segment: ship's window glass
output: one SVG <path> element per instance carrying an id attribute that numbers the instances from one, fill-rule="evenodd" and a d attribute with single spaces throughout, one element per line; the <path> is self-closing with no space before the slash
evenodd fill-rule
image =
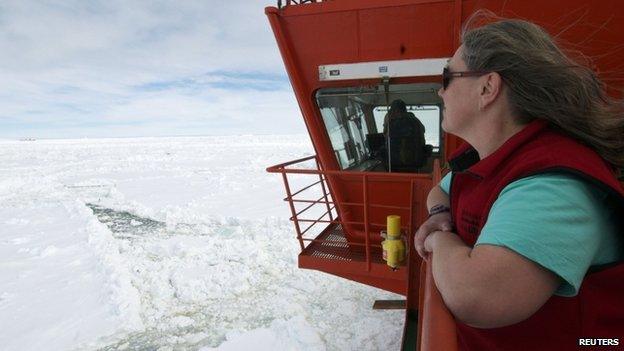
<path id="1" fill-rule="evenodd" d="M 440 84 L 430 83 L 415 83 L 413 84 L 390 84 L 387 91 L 383 85 L 379 85 L 321 89 L 317 91 L 316 96 L 317 104 L 320 112 L 339 167 L 344 170 L 378 171 L 397 170 L 391 167 L 392 153 L 387 150 L 391 148 L 391 137 L 386 138 L 383 132 L 384 118 L 392 101 L 399 99 L 405 102 L 408 112 L 412 113 L 421 121 L 425 128 L 425 141 L 429 146 L 430 157 L 439 157 L 442 147 L 441 141 L 442 137 L 440 127 L 442 101 L 437 94 Z M 404 170 L 402 171 L 426 172 L 431 162 L 423 166 L 419 166 L 417 170 Z"/>
<path id="2" fill-rule="evenodd" d="M 345 105 L 341 107 L 340 106 L 324 107 L 320 109 L 337 159 L 342 169 L 346 169 L 352 167 L 365 161 L 370 153 L 370 150 L 365 142 L 369 131 L 367 124 L 364 121 L 364 115 L 361 107 L 356 102 L 347 100 Z"/>

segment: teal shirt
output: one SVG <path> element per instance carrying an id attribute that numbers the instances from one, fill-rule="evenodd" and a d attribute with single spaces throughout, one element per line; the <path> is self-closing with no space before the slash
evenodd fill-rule
<path id="1" fill-rule="evenodd" d="M 559 173 L 549 173 L 524 178 L 511 183 L 503 189 L 494 203 L 475 245 L 489 244 L 508 248 L 557 274 L 564 281 L 554 294 L 562 296 L 576 296 L 583 279 L 590 266 L 610 263 L 620 260 L 624 255 L 624 239 L 619 235 L 614 211 L 605 204 L 606 193 L 578 177 Z M 452 175 L 448 173 L 438 185 L 448 194 Z"/>

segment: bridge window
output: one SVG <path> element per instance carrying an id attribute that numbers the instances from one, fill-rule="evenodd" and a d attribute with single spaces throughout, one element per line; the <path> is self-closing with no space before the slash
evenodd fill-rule
<path id="1" fill-rule="evenodd" d="M 432 145 L 434 153 L 435 152 L 439 151 L 441 142 L 440 123 L 440 107 L 437 105 L 407 105 L 407 111 L 413 113 L 421 122 L 425 128 L 425 139 L 427 144 Z M 388 112 L 388 106 L 376 106 L 373 111 L 375 118 L 375 122 L 378 130 L 383 130 L 383 125 L 385 116 Z"/>
<path id="2" fill-rule="evenodd" d="M 392 169 L 392 154 L 388 151 L 389 137 L 385 135 L 383 123 L 391 102 L 399 99 L 406 103 L 407 113 L 412 113 L 425 128 L 424 138 L 431 154 L 429 158 L 440 157 L 442 146 L 442 135 L 440 127 L 442 101 L 437 94 L 439 84 L 427 83 L 415 84 L 398 84 L 390 85 L 387 92 L 383 85 L 320 89 L 315 96 L 338 164 L 342 170 L 385 171 Z M 416 169 L 407 169 L 403 171 L 426 172 L 431 168 L 431 160 L 427 160 L 426 164 L 420 166 Z"/>
<path id="3" fill-rule="evenodd" d="M 323 116 L 331 143 L 332 143 L 336 157 L 342 169 L 346 169 L 362 163 L 367 159 L 371 152 L 366 142 L 366 137 L 369 133 L 369 127 L 365 122 L 364 113 L 361 106 L 356 102 L 347 100 L 345 106 L 341 108 L 336 106 L 320 108 Z"/>

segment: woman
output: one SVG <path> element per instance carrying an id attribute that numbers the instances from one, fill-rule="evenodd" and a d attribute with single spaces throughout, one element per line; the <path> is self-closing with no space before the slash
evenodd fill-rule
<path id="1" fill-rule="evenodd" d="M 592 71 L 568 58 L 540 26 L 522 20 L 500 20 L 462 33 L 462 43 L 444 70 L 444 83 L 438 94 L 444 99 L 443 129 L 464 139 L 469 144 L 459 149 L 450 160 L 451 172 L 430 192 L 427 202 L 431 216 L 417 231 L 414 242 L 418 253 L 431 263 L 434 279 L 445 303 L 457 320 L 458 343 L 463 350 L 547 350 L 574 349 L 585 343 L 584 338 L 607 338 L 611 348 L 624 346 L 624 237 L 624 193 L 615 175 L 615 169 L 624 166 L 624 109 L 606 96 L 601 83 Z"/>

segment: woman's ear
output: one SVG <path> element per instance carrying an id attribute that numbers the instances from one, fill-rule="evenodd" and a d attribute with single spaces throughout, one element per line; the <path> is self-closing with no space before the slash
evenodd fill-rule
<path id="1" fill-rule="evenodd" d="M 501 93 L 502 89 L 502 79 L 500 75 L 496 72 L 492 72 L 482 77 L 482 83 L 480 87 L 479 106 L 479 110 L 482 110 L 494 103 Z"/>

